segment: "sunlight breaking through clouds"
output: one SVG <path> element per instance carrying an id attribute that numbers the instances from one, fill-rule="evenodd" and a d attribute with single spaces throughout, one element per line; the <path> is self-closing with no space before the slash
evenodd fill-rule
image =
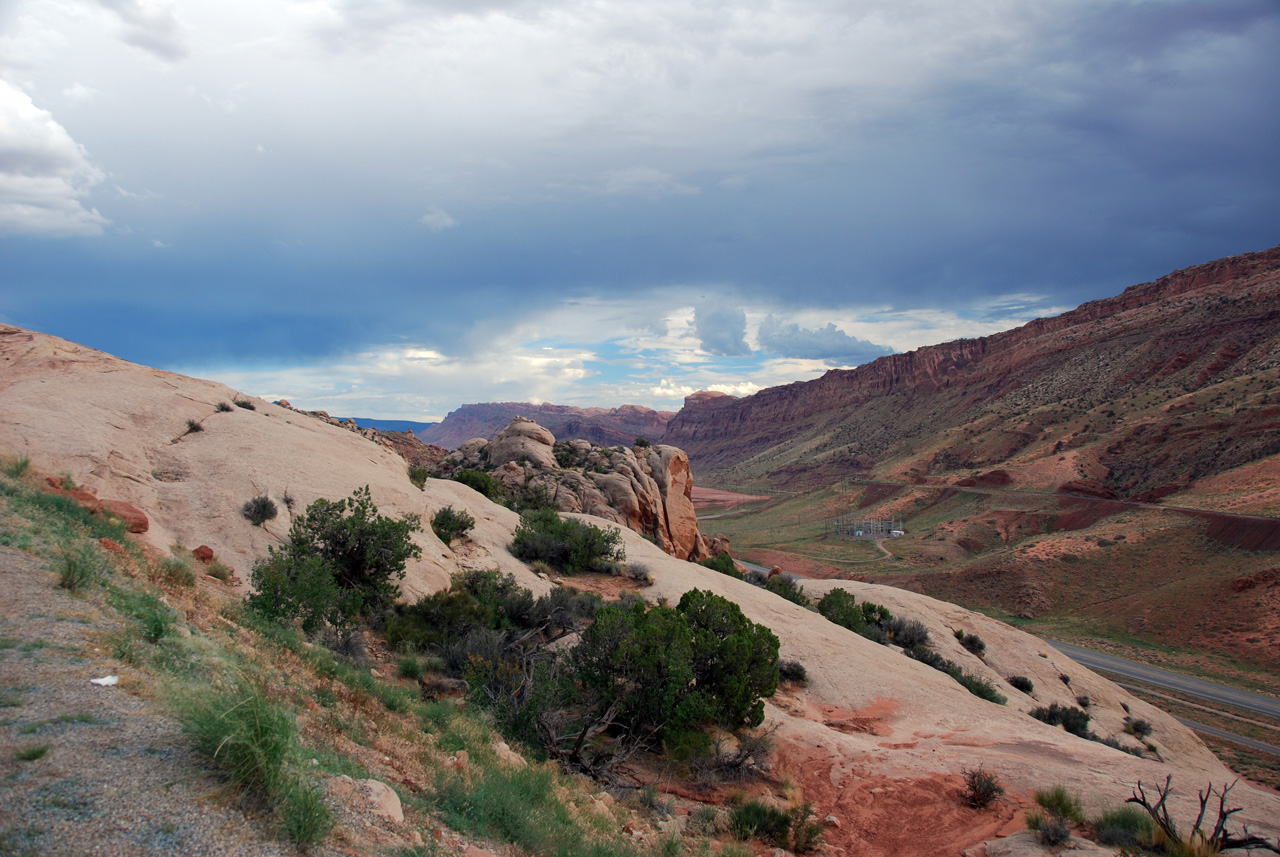
<path id="1" fill-rule="evenodd" d="M 904 349 L 951 338 L 956 331 L 994 333 L 996 322 L 973 322 L 947 312 L 874 310 L 874 320 L 859 322 L 852 312 L 815 310 L 779 315 L 780 308 L 756 306 L 731 311 L 730 327 L 744 351 L 726 356 L 706 349 L 698 332 L 696 307 L 673 305 L 655 318 L 647 300 L 592 298 L 553 306 L 502 329 L 488 327 L 465 349 L 453 354 L 422 344 L 389 345 L 346 355 L 340 360 L 300 367 L 184 366 L 182 371 L 219 380 L 270 398 L 287 398 L 297 407 L 326 410 L 340 416 L 375 413 L 397 419 L 438 420 L 459 404 L 492 401 L 536 401 L 580 406 L 638 404 L 661 410 L 678 410 L 686 397 L 703 389 L 742 397 L 769 387 L 817 377 L 832 368 L 850 368 L 890 351 L 844 332 L 860 326 L 903 343 Z M 782 354 L 753 349 L 749 343 L 774 343 L 780 336 L 802 353 Z M 1003 330 L 1028 319 L 1005 318 Z M 1018 296 L 1017 301 L 1036 307 L 1035 297 Z M 840 318 L 820 328 L 813 318 Z M 727 305 L 732 296 L 719 295 Z"/>

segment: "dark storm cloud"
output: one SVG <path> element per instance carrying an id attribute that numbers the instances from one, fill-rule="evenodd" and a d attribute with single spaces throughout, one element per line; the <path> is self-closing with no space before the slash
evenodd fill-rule
<path id="1" fill-rule="evenodd" d="M 940 312 L 946 336 L 968 335 L 961 322 L 1013 323 L 1040 308 L 1072 306 L 1188 265 L 1280 242 L 1280 87 L 1280 4 L 1263 0 L 1116 2 L 856 2 L 594 4 L 583 0 L 319 0 L 290 7 L 182 0 L 90 0 L 113 14 L 64 14 L 72 5 L 16 0 L 0 72 L 19 67 L 40 119 L 0 130 L 65 128 L 62 139 L 23 132 L 0 156 L 0 312 L 7 318 L 155 364 L 193 366 L 193 355 L 252 361 L 306 361 L 388 343 L 419 343 L 463 361 L 551 306 L 626 298 L 629 307 L 563 334 L 577 344 L 608 331 L 651 332 L 687 350 L 689 308 L 699 304 L 693 333 L 728 383 L 748 377 L 766 358 L 747 347 L 745 314 L 776 313 L 759 331 L 770 354 L 853 363 L 919 341 L 898 330 L 860 342 L 835 326 L 804 329 L 788 319 L 885 319 Z M 46 213 L 66 210 L 95 221 L 75 231 L 50 227 Z M 694 294 L 690 284 L 716 284 L 716 295 Z M 58 98 L 79 86 L 93 98 Z M 78 174 L 47 166 L 84 162 Z M 197 53 L 200 61 L 154 65 Z"/>

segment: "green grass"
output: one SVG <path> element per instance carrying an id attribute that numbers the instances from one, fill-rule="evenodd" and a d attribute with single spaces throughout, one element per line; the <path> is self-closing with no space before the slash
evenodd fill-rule
<path id="1" fill-rule="evenodd" d="M 183 727 L 197 749 L 220 766 L 236 784 L 269 800 L 281 794 L 287 781 L 285 767 L 293 749 L 295 729 L 293 716 L 281 707 L 270 703 L 260 690 L 242 682 L 239 687 L 228 693 L 213 691 L 187 695 L 175 701 Z"/>
<path id="2" fill-rule="evenodd" d="M 13 479 L 18 479 L 22 477 L 30 467 L 30 458 L 25 455 L 8 457 L 5 462 L 3 470 L 4 474 Z"/>
<path id="3" fill-rule="evenodd" d="M 58 577 L 58 585 L 68 591 L 75 592 L 98 581 L 104 576 L 106 568 L 98 548 L 89 544 L 81 542 L 63 545 L 61 555 L 54 564 Z"/>
<path id="4" fill-rule="evenodd" d="M 334 825 L 334 819 L 324 801 L 322 793 L 316 786 L 295 778 L 286 786 L 277 809 L 278 822 L 283 835 L 304 850 L 309 846 L 317 844 L 327 838 Z"/>
<path id="5" fill-rule="evenodd" d="M 1036 791 L 1034 797 L 1036 803 L 1050 814 L 1075 823 L 1082 823 L 1084 819 L 1083 811 L 1078 797 L 1069 793 L 1064 786 L 1057 785 L 1049 789 Z"/>
<path id="6" fill-rule="evenodd" d="M 753 800 L 734 807 L 730 814 L 729 822 L 731 832 L 740 839 L 758 838 L 763 842 L 780 847 L 787 847 L 792 821 L 791 815 L 786 812 Z"/>
<path id="7" fill-rule="evenodd" d="M 422 676 L 424 671 L 422 663 L 416 655 L 406 655 L 399 660 L 397 667 L 397 675 L 402 678 L 412 680 L 417 680 Z"/>
<path id="8" fill-rule="evenodd" d="M 155 643 L 174 632 L 176 621 L 172 610 L 159 600 L 157 596 L 147 591 L 130 588 L 118 587 L 112 589 L 108 597 L 109 604 L 136 621 L 141 635 L 149 643 Z"/>
<path id="9" fill-rule="evenodd" d="M 62 714 L 54 718 L 31 722 L 19 728 L 19 734 L 27 735 L 39 732 L 49 726 L 74 723 L 97 725 L 102 722 L 91 714 L 83 713 L 77 714 Z"/>
<path id="10" fill-rule="evenodd" d="M 13 514 L 28 521 L 27 534 L 31 541 L 48 545 L 57 545 L 84 539 L 108 538 L 128 546 L 135 554 L 138 550 L 128 542 L 126 526 L 120 521 L 93 515 L 71 497 L 48 494 L 28 486 L 15 479 L 0 477 L 0 498 L 4 499 Z M 16 538 L 23 533 L 10 532 L 11 538 Z"/>
<path id="11" fill-rule="evenodd" d="M 21 749 L 15 752 L 14 757 L 17 761 L 36 761 L 43 757 L 53 745 L 47 744 L 41 744 Z"/>
<path id="12" fill-rule="evenodd" d="M 153 573 L 169 585 L 189 587 L 195 585 L 195 576 L 188 562 L 175 558 L 164 558 L 153 564 Z"/>
<path id="13" fill-rule="evenodd" d="M 621 842 L 592 840 L 571 811 L 555 797 L 557 778 L 553 770 L 542 765 L 510 770 L 494 765 L 468 777 L 461 772 L 441 771 L 436 782 L 436 804 L 448 825 L 459 831 L 498 839 L 515 845 L 527 853 L 555 857 L 634 857 L 633 849 Z"/>
<path id="14" fill-rule="evenodd" d="M 1118 808 L 1106 811 L 1100 816 L 1089 821 L 1097 841 L 1105 845 L 1136 848 L 1152 845 L 1154 835 L 1154 825 L 1148 813 L 1134 805 L 1124 805 Z"/>

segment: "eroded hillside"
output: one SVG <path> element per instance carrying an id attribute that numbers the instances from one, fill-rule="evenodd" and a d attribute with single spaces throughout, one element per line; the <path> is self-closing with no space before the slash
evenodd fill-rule
<path id="1" fill-rule="evenodd" d="M 670 556 L 637 534 L 622 531 L 627 561 L 648 567 L 647 601 L 673 603 L 694 587 L 722 595 L 779 637 L 782 657 L 805 665 L 810 681 L 768 701 L 765 724 L 776 731 L 772 773 L 747 788 L 780 801 L 811 800 L 818 818 L 835 817 L 825 834 L 830 847 L 850 854 L 893 855 L 953 853 L 1014 829 L 1032 791 L 1049 783 L 1071 783 L 1092 813 L 1122 801 L 1138 781 L 1186 783 L 1171 802 L 1179 815 L 1194 815 L 1194 788 L 1233 777 L 1180 723 L 1008 625 L 925 596 L 853 581 L 818 581 L 804 584 L 813 597 L 840 586 L 924 624 L 940 656 L 1000 689 L 1008 704 L 995 704 L 970 693 L 947 674 L 830 622 L 818 614 L 763 589 Z M 423 555 L 409 563 L 402 588 L 409 599 L 445 587 L 452 572 L 496 567 L 539 595 L 560 584 L 534 574 L 507 551 L 518 517 L 457 482 L 430 479 L 420 491 L 408 478 L 403 458 L 365 437 L 258 400 L 249 400 L 222 385 L 148 369 L 51 337 L 7 327 L 0 335 L 0 449 L 97 496 L 126 502 L 146 516 L 147 529 L 133 537 L 159 555 L 169 554 L 173 545 L 206 545 L 244 581 L 252 564 L 284 540 L 291 517 L 318 498 L 341 498 L 368 484 L 374 501 L 386 514 L 429 516 L 448 505 L 475 518 L 470 534 L 447 547 L 428 527 L 412 536 Z M 1151 722 L 1150 745 L 1139 757 L 1029 718 L 1028 710 L 1055 702 L 1074 706 L 1087 694 L 1092 728 L 1120 745 L 1133 744 L 1124 729 L 1126 715 Z M 979 767 L 999 775 L 1010 795 L 989 813 L 961 805 L 962 772 Z M 1240 820 L 1275 836 L 1280 796 L 1242 785 L 1233 795 L 1243 807 Z M 359 716 L 348 725 L 349 751 L 394 771 L 398 766 L 396 742 L 363 733 Z M 280 516 L 255 527 L 241 513 L 245 501 L 265 493 L 280 504 Z M 410 803 L 436 794 L 429 778 L 403 777 L 393 782 Z M 668 779 L 666 787 L 686 799 L 721 802 L 726 795 Z M 887 820 L 909 812 L 935 821 L 909 832 Z M 955 631 L 981 636 L 987 646 L 980 656 L 959 644 Z M 243 591 L 201 578 L 195 589 L 232 597 Z M 187 628 L 196 641 L 220 623 L 211 617 Z M 676 830 L 696 844 L 692 816 L 677 816 Z M 621 828 L 631 820 L 607 811 L 599 823 Z M 1031 679 L 1031 692 L 1016 690 L 1006 679 L 1016 675 Z M 300 704 L 281 684 L 279 704 Z M 325 793 L 332 797 L 336 775 L 326 774 Z M 220 403 L 250 401 L 253 409 Z"/>

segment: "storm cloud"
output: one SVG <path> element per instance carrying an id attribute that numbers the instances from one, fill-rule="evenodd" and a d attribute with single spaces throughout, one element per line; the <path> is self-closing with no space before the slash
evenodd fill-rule
<path id="1" fill-rule="evenodd" d="M 319 0 L 289 4 L 250 0 L 12 0 L 0 13 L 0 317 L 153 365 L 207 375 L 233 371 L 280 392 L 326 368 L 360 411 L 361 377 L 416 379 L 395 396 L 369 397 L 363 415 L 422 418 L 421 410 L 516 394 L 611 405 L 679 406 L 679 391 L 701 386 L 735 390 L 814 377 L 826 369 L 959 336 L 983 335 L 1212 259 L 1275 245 L 1280 214 L 1279 6 L 1269 0 L 1091 0 L 920 0 L 800 0 L 785 4 L 647 0 L 605 5 L 582 0 Z M 502 376 L 494 342 L 522 356 L 521 373 Z M 442 355 L 432 369 L 392 365 L 424 352 Z M 555 384 L 528 382 L 543 354 Z M 572 326 L 535 322 L 572 316 Z"/>
<path id="2" fill-rule="evenodd" d="M 746 316 L 743 310 L 734 308 L 697 307 L 694 318 L 695 329 L 702 348 L 710 354 L 730 357 L 747 356 L 752 353 L 745 340 L 746 328 Z"/>

